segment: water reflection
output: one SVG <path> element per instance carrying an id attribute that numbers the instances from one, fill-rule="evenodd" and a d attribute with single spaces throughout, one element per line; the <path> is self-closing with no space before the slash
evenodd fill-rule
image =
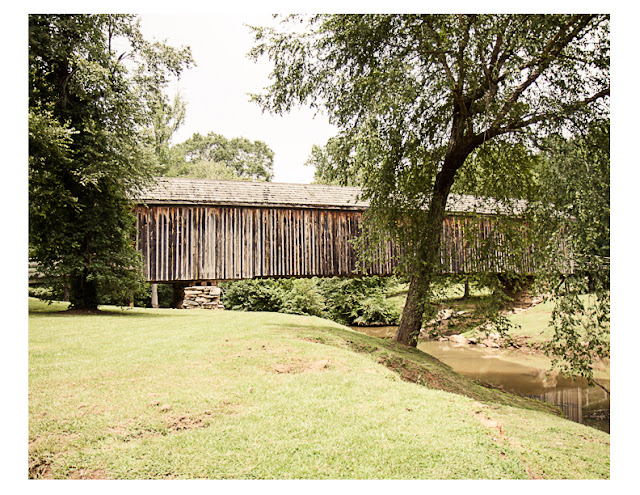
<path id="1" fill-rule="evenodd" d="M 517 351 L 501 349 L 481 348 L 448 342 L 424 341 L 419 344 L 418 348 L 442 361 L 457 372 L 476 380 L 501 388 L 507 391 L 534 398 L 559 406 L 569 419 L 595 427 L 609 433 L 609 421 L 610 399 L 609 394 L 599 387 L 589 387 L 585 379 L 568 379 L 557 373 L 548 373 L 549 361 L 545 358 L 524 356 Z M 351 327 L 355 330 L 377 337 L 388 338 L 393 336 L 397 327 Z M 609 390 L 610 384 L 609 379 L 598 379 L 600 383 Z"/>

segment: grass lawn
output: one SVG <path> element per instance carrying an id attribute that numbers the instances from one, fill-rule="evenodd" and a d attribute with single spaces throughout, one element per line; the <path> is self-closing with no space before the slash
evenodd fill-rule
<path id="1" fill-rule="evenodd" d="M 553 335 L 553 330 L 550 326 L 551 316 L 553 308 L 553 304 L 550 300 L 531 307 L 524 312 L 511 315 L 508 317 L 516 326 L 509 331 L 510 335 L 515 336 L 525 335 L 533 342 L 542 342 L 550 339 Z"/>
<path id="2" fill-rule="evenodd" d="M 609 434 L 560 418 L 550 406 L 477 386 L 425 353 L 358 333 L 340 325 L 320 318 L 270 313 L 245 313 L 228 311 L 106 308 L 102 315 L 65 315 L 63 304 L 46 305 L 31 298 L 29 322 L 29 476 L 35 478 L 194 479 L 448 479 L 609 478 Z"/>

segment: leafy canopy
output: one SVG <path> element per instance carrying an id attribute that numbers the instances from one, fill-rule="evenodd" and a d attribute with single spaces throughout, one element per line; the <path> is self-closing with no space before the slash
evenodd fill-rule
<path id="1" fill-rule="evenodd" d="M 592 380 L 594 359 L 609 356 L 610 348 L 610 129 L 608 120 L 592 124 L 585 134 L 568 139 L 555 135 L 546 140 L 543 158 L 538 167 L 541 200 L 532 211 L 541 226 L 540 233 L 562 232 L 564 237 L 570 240 L 572 248 L 559 266 L 574 266 L 571 273 L 558 269 L 558 264 L 548 262 L 558 257 L 553 251 L 539 239 L 538 244 L 548 247 L 541 252 L 541 261 L 546 262 L 539 283 L 544 286 L 555 303 L 551 323 L 555 333 L 546 351 L 554 358 L 554 363 L 564 372 L 578 374 Z"/>
<path id="2" fill-rule="evenodd" d="M 608 113 L 608 20 L 607 16 L 545 15 L 320 15 L 307 18 L 296 16 L 284 19 L 282 29 L 256 27 L 256 44 L 250 54 L 256 59 L 265 55 L 275 64 L 270 84 L 262 94 L 254 95 L 254 100 L 266 110 L 282 114 L 300 103 L 323 109 L 341 132 L 331 143 L 331 153 L 343 179 L 357 176 L 376 216 L 376 224 L 392 234 L 415 243 L 425 232 L 421 225 L 411 236 L 399 219 L 416 212 L 413 224 L 420 225 L 418 217 L 431 206 L 432 193 L 439 172 L 450 173 L 452 184 L 468 155 L 493 139 L 510 140 L 514 145 L 535 133 L 542 134 L 565 124 L 569 115 L 576 125 Z M 506 165 L 504 159 L 495 165 L 503 169 L 492 173 L 503 182 L 519 174 L 518 168 Z M 447 170 L 447 160 L 456 162 Z"/>
<path id="3" fill-rule="evenodd" d="M 235 138 L 229 139 L 219 134 L 211 132 L 204 136 L 197 132 L 190 138 L 172 148 L 173 152 L 180 157 L 179 161 L 164 173 L 169 176 L 184 176 L 200 178 L 253 180 L 270 181 L 273 176 L 273 162 L 274 154 L 267 144 L 261 141 L 251 141 L 246 138 Z"/>
<path id="4" fill-rule="evenodd" d="M 68 284 L 72 305 L 77 308 L 96 309 L 101 293 L 132 293 L 140 283 L 139 258 L 134 245 L 134 224 L 129 193 L 156 173 L 153 143 L 149 132 L 157 107 L 168 104 L 163 89 L 171 76 L 177 76 L 192 63 L 189 48 L 175 49 L 164 44 L 143 40 L 136 17 L 128 15 L 30 15 L 29 20 L 29 208 L 30 255 L 40 263 L 41 270 Z"/>
<path id="5" fill-rule="evenodd" d="M 267 111 L 283 113 L 300 104 L 323 109 L 341 132 L 332 140 L 330 152 L 339 178 L 357 178 L 370 205 L 368 217 L 372 239 L 361 246 L 377 246 L 377 238 L 388 237 L 404 248 L 401 263 L 403 273 L 411 277 L 411 287 L 396 340 L 416 346 L 431 278 L 438 272 L 441 229 L 447 199 L 452 189 L 490 191 L 498 184 L 530 185 L 530 167 L 515 167 L 512 160 L 492 159 L 474 163 L 474 157 L 508 149 L 521 157 L 533 140 L 562 129 L 568 132 L 608 116 L 609 74 L 609 18 L 604 15 L 320 15 L 308 17 L 295 16 L 285 19 L 280 28 L 255 27 L 256 43 L 251 53 L 254 58 L 268 57 L 274 64 L 270 85 L 253 99 Z M 513 192 L 503 187 L 500 195 L 512 197 Z"/>

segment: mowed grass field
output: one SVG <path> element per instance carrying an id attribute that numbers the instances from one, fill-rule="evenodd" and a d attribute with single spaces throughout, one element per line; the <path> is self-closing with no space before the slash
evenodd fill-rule
<path id="1" fill-rule="evenodd" d="M 162 479 L 608 479 L 610 470 L 609 434 L 563 419 L 549 406 L 482 387 L 452 372 L 447 366 L 421 352 L 351 331 L 345 327 L 319 318 L 270 313 L 248 313 L 225 311 L 103 308 L 103 315 L 66 315 L 63 303 L 48 305 L 31 298 L 29 324 L 29 478 Z"/>

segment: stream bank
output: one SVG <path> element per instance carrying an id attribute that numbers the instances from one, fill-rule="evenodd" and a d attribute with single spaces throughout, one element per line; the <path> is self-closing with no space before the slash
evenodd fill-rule
<path id="1" fill-rule="evenodd" d="M 486 341 L 468 339 L 460 334 L 436 339 L 421 339 L 418 345 L 419 349 L 435 357 L 449 366 L 455 371 L 491 388 L 496 388 L 519 395 L 534 398 L 561 407 L 566 417 L 572 420 L 609 433 L 610 395 L 599 387 L 589 386 L 586 380 L 566 378 L 557 372 L 549 372 L 551 365 L 549 358 L 533 347 L 512 345 L 508 348 L 500 347 L 503 343 L 495 336 L 487 337 Z M 372 336 L 382 338 L 391 338 L 395 333 L 397 326 L 365 327 L 354 327 L 353 330 Z M 597 381 L 610 390 L 609 362 L 602 362 L 598 370 Z"/>

